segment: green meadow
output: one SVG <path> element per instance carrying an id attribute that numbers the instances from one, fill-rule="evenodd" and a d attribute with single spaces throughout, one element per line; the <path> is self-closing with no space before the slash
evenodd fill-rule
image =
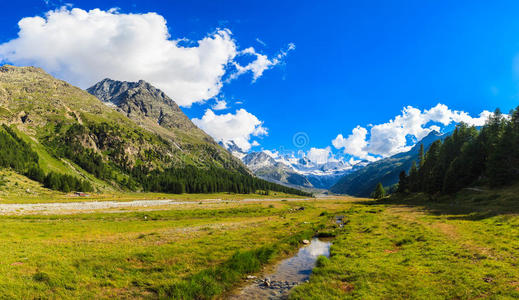
<path id="1" fill-rule="evenodd" d="M 345 217 L 345 225 L 334 241 L 329 259 L 323 257 L 319 259 L 309 283 L 298 287 L 291 294 L 291 299 L 515 299 L 519 297 L 519 270 L 517 266 L 519 255 L 519 204 L 517 196 L 519 186 L 493 191 L 465 190 L 455 195 L 436 198 L 421 194 L 408 197 L 395 197 L 378 201 L 354 201 L 342 213 Z"/>
<path id="2" fill-rule="evenodd" d="M 464 191 L 454 196 L 437 198 L 421 195 L 388 198 L 378 201 L 337 196 L 307 200 L 285 201 L 279 199 L 245 202 L 237 200 L 217 203 L 199 203 L 200 195 L 187 205 L 134 208 L 130 211 L 110 210 L 83 213 L 79 212 L 5 215 L 0 217 L 0 294 L 7 298 L 62 298 L 207 299 L 224 299 L 246 282 L 245 277 L 250 274 L 261 276 L 264 269 L 293 254 L 303 245 L 301 241 L 317 234 L 334 236 L 330 258 L 320 257 L 309 281 L 294 288 L 290 295 L 291 299 L 470 299 L 480 298 L 502 299 L 519 297 L 519 271 L 516 264 L 519 251 L 519 205 L 515 197 L 518 186 L 498 191 Z M 335 221 L 336 216 L 343 216 L 344 226 L 340 228 Z"/>
<path id="3" fill-rule="evenodd" d="M 301 240 L 309 238 L 317 232 L 329 226 L 328 218 L 320 215 L 323 209 L 333 210 L 341 208 L 338 204 L 316 201 L 306 201 L 301 203 L 280 201 L 269 203 L 247 203 L 193 204 L 166 210 L 158 208 L 152 211 L 84 213 L 52 215 L 21 215 L 0 217 L 0 294 L 7 298 L 207 298 L 218 296 L 230 291 L 233 285 L 239 283 L 245 274 L 259 271 L 262 266 L 290 254 L 302 245 Z M 293 210 L 302 206 L 306 210 Z"/>

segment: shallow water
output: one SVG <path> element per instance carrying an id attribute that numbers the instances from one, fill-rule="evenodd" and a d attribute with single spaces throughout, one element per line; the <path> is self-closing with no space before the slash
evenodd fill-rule
<path id="1" fill-rule="evenodd" d="M 314 237 L 309 245 L 302 247 L 295 256 L 289 258 L 282 261 L 277 265 L 274 273 L 264 276 L 259 279 L 255 279 L 248 285 L 243 288 L 229 299 L 282 299 L 286 298 L 291 288 L 309 279 L 309 278 L 318 256 L 329 256 L 331 242 L 319 239 Z M 270 278 L 271 285 L 267 287 L 264 283 L 264 278 Z"/>

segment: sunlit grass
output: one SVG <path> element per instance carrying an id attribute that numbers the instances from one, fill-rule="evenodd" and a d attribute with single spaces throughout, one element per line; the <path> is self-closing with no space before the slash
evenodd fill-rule
<path id="1" fill-rule="evenodd" d="M 331 224 L 329 218 L 319 214 L 324 210 L 332 211 L 340 208 L 341 204 L 313 200 L 303 202 L 227 203 L 213 204 L 206 206 L 195 203 L 186 207 L 153 211 L 140 210 L 122 213 L 99 213 L 56 215 L 25 215 L 0 217 L 0 294 L 8 298 L 141 298 L 174 297 L 180 295 L 206 297 L 192 282 L 211 284 L 207 297 L 225 292 L 242 279 L 246 273 L 258 270 L 258 266 L 284 256 L 300 247 L 302 238 L 308 238 L 318 230 Z M 227 280 L 218 280 L 210 274 L 225 274 Z M 291 209 L 305 205 L 305 210 Z"/>
<path id="2" fill-rule="evenodd" d="M 449 196 L 433 199 L 425 195 L 380 201 L 361 201 L 342 212 L 347 223 L 332 244 L 330 259 L 321 259 L 309 283 L 296 288 L 291 295 L 292 299 L 434 299 L 519 298 L 519 271 L 516 266 L 519 255 L 519 219 L 516 201 L 511 196 L 516 187 L 498 191 L 476 192 L 465 191 L 455 196 Z M 496 192 L 501 196 L 495 197 Z"/>

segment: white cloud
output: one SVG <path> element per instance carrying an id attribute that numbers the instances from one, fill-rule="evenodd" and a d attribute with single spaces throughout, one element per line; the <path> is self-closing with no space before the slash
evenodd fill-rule
<path id="1" fill-rule="evenodd" d="M 260 145 L 259 142 L 258 143 L 255 139 L 251 144 L 251 146 L 255 147 L 253 146 L 259 146 Z"/>
<path id="2" fill-rule="evenodd" d="M 441 127 L 438 125 L 447 126 L 453 123 L 465 122 L 470 125 L 479 126 L 483 125 L 491 114 L 489 111 L 483 111 L 477 118 L 471 117 L 467 112 L 452 110 L 443 104 L 438 104 L 428 110 L 422 110 L 409 106 L 405 107 L 400 115 L 386 123 L 371 126 L 368 138 L 368 130 L 360 125 L 353 129 L 351 134 L 345 139 L 341 133 L 331 142 L 335 148 L 340 149 L 344 148 L 344 152 L 358 158 L 372 160 L 376 159 L 375 156 L 387 157 L 410 149 L 414 144 L 408 144 L 408 136 L 418 141 L 433 131 L 440 131 Z"/>
<path id="3" fill-rule="evenodd" d="M 313 148 L 313 147 L 307 152 L 306 156 L 309 160 L 317 164 L 323 164 L 327 162 L 330 158 L 331 153 L 331 149 L 330 147 L 322 148 Z"/>
<path id="4" fill-rule="evenodd" d="M 216 102 L 212 107 L 213 110 L 223 110 L 228 108 L 227 106 L 227 102 L 224 100 L 216 100 Z"/>
<path id="5" fill-rule="evenodd" d="M 218 95 L 227 77 L 235 78 L 250 71 L 255 81 L 264 71 L 278 64 L 287 52 L 283 52 L 272 58 L 256 53 L 252 47 L 240 51 L 229 29 L 220 29 L 197 41 L 191 41 L 184 39 L 172 39 L 164 18 L 157 13 L 133 14 L 124 14 L 115 9 L 105 11 L 98 9 L 89 10 L 63 8 L 47 12 L 44 17 L 27 17 L 20 20 L 18 37 L 0 46 L 0 61 L 23 65 L 36 65 L 67 81 L 85 88 L 106 77 L 118 80 L 136 81 L 143 79 L 163 90 L 180 105 L 187 107 L 194 103 L 204 101 Z M 257 58 L 246 66 L 242 66 L 235 62 L 235 58 L 245 55 L 251 55 Z"/>
<path id="6" fill-rule="evenodd" d="M 374 160 L 374 158 L 369 155 L 366 150 L 367 144 L 366 137 L 368 132 L 364 127 L 358 126 L 353 129 L 351 134 L 345 139 L 341 133 L 332 141 L 332 145 L 337 149 L 344 148 L 344 153 L 363 159 Z"/>
<path id="7" fill-rule="evenodd" d="M 229 77 L 229 80 L 235 79 L 239 76 L 248 72 L 251 72 L 253 76 L 253 82 L 263 75 L 264 71 L 273 67 L 277 65 L 282 62 L 284 58 L 288 55 L 288 52 L 295 49 L 295 45 L 292 43 L 290 43 L 286 50 L 281 50 L 278 55 L 270 59 L 264 54 L 257 53 L 253 47 L 246 48 L 239 53 L 242 55 L 246 55 L 256 57 L 253 61 L 243 67 L 234 61 L 234 65 L 237 71 Z"/>
<path id="8" fill-rule="evenodd" d="M 217 115 L 211 110 L 209 108 L 201 119 L 194 118 L 192 121 L 200 128 L 213 137 L 217 141 L 225 143 L 233 142 L 244 151 L 248 151 L 254 144 L 249 143 L 252 136 L 260 136 L 268 134 L 267 129 L 263 126 L 263 122 L 259 120 L 256 116 L 243 109 L 236 110 L 235 114 L 230 113 Z"/>

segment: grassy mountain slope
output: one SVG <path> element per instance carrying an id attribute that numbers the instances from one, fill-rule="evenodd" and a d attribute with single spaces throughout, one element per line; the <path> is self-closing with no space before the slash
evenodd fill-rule
<path id="1" fill-rule="evenodd" d="M 75 190 L 86 185 L 76 180 L 88 182 L 96 191 L 127 190 L 209 192 L 233 191 L 238 192 L 249 192 L 259 188 L 278 190 L 278 186 L 263 182 L 251 177 L 245 166 L 195 126 L 178 110 L 172 120 L 180 120 L 188 126 L 170 126 L 172 122 L 159 124 L 152 116 L 141 115 L 138 123 L 119 111 L 107 106 L 90 94 L 65 82 L 54 78 L 39 68 L 7 66 L 0 67 L 0 123 L 4 125 L 4 147 L 31 148 L 26 157 L 37 156 L 36 160 L 24 161 L 29 158 L 17 157 L 15 170 L 54 189 Z"/>
<path id="2" fill-rule="evenodd" d="M 21 138 L 30 145 L 33 150 L 38 153 L 40 167 L 47 172 L 53 171 L 58 173 L 72 175 L 92 181 L 98 189 L 109 189 L 114 184 L 108 184 L 96 179 L 74 163 L 73 157 L 69 157 L 63 153 L 64 146 L 76 147 L 109 161 L 115 158 L 121 159 L 125 157 L 134 164 L 144 160 L 147 152 L 161 152 L 173 158 L 173 154 L 169 149 L 169 145 L 152 134 L 142 129 L 119 113 L 108 108 L 84 91 L 54 78 L 39 68 L 3 66 L 0 70 L 0 122 L 9 126 Z M 107 131 L 119 131 L 117 136 L 104 132 L 97 135 L 92 130 L 103 125 Z M 159 164 L 158 160 L 146 160 L 151 167 Z M 112 144 L 117 144 L 122 153 L 115 154 Z M 139 136 L 140 140 L 128 138 L 131 134 Z M 114 179 L 119 174 L 114 168 Z"/>

